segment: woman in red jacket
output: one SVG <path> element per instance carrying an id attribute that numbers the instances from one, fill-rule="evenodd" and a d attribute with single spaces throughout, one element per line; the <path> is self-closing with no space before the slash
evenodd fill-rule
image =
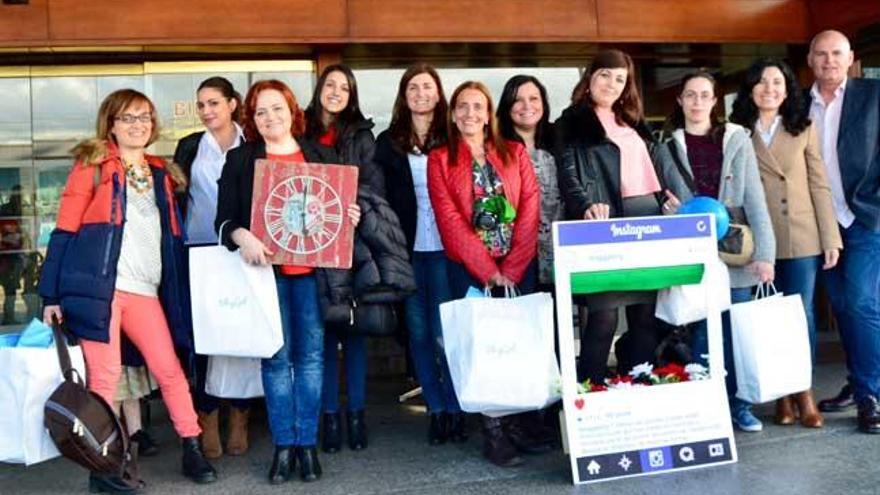
<path id="1" fill-rule="evenodd" d="M 190 333 L 183 273 L 182 228 L 174 198 L 174 186 L 185 186 L 185 178 L 177 167 L 168 166 L 161 158 L 146 154 L 145 149 L 159 137 L 156 108 L 144 94 L 128 88 L 108 94 L 98 111 L 96 139 L 83 142 L 73 149 L 76 159 L 61 198 L 56 227 L 51 236 L 38 290 L 45 302 L 44 321 L 64 318 L 70 331 L 81 339 L 90 389 L 112 405 L 121 373 L 121 345 L 122 333 L 136 346 L 158 383 L 176 431 L 183 440 L 183 474 L 200 484 L 214 481 L 217 474 L 201 453 L 197 436 L 201 433 L 187 382 L 174 351 L 174 342 L 186 346 Z M 93 473 L 90 478 L 90 490 L 116 493 L 130 493 L 138 488 L 117 476 Z"/>
<path id="2" fill-rule="evenodd" d="M 535 174 L 527 150 L 522 144 L 502 139 L 496 125 L 490 93 L 482 83 L 469 81 L 457 87 L 451 98 L 448 117 L 449 145 L 431 151 L 428 161 L 428 187 L 441 238 L 449 261 L 450 286 L 454 297 L 463 297 L 469 286 L 486 287 L 518 287 L 525 293 L 533 290 L 536 280 L 536 253 L 540 194 Z M 503 466 L 513 466 L 522 462 L 503 430 L 502 419 L 483 416 L 484 454 L 492 463 Z"/>

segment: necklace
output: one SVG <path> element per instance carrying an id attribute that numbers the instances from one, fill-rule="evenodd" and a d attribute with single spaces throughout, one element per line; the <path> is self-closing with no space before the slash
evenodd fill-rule
<path id="1" fill-rule="evenodd" d="M 145 159 L 143 159 L 138 163 L 129 163 L 123 157 L 122 161 L 126 169 L 126 176 L 129 186 L 135 189 L 136 193 L 143 194 L 148 191 L 153 187 L 152 174 L 148 165 L 147 164 Z"/>

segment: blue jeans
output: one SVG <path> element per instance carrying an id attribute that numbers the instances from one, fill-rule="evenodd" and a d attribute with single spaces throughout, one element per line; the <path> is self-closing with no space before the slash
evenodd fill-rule
<path id="1" fill-rule="evenodd" d="M 737 390 L 735 368 L 733 355 L 731 323 L 729 311 L 724 311 L 721 316 L 722 322 L 722 332 L 724 361 L 726 373 L 725 382 L 731 413 L 741 408 L 750 408 L 751 404 L 740 399 L 735 396 Z M 708 361 L 704 356 L 708 356 L 708 347 L 707 324 L 706 319 L 694 324 L 692 336 L 692 347 L 694 355 L 701 364 L 708 367 Z M 743 288 L 731 288 L 731 303 L 734 304 L 747 301 L 752 298 L 752 286 Z"/>
<path id="2" fill-rule="evenodd" d="M 409 331 L 409 346 L 416 376 L 422 388 L 422 394 L 430 414 L 443 412 L 456 413 L 461 410 L 452 383 L 444 350 L 439 305 L 451 299 L 447 260 L 443 250 L 434 252 L 413 252 L 412 263 L 418 291 L 406 300 L 406 320 Z"/>
<path id="3" fill-rule="evenodd" d="M 284 339 L 283 347 L 271 358 L 262 360 L 262 378 L 266 399 L 268 419 L 274 446 L 311 446 L 316 445 L 320 401 L 323 361 L 323 321 L 319 305 L 316 280 L 313 275 L 287 276 L 276 274 L 276 283 L 279 299 Z"/>
<path id="4" fill-rule="evenodd" d="M 880 397 L 880 232 L 871 231 L 856 220 L 850 227 L 841 230 L 844 246 L 839 263 L 834 269 L 824 272 L 827 290 L 839 324 L 842 343 L 846 353 L 849 378 L 856 400 L 861 401 L 868 396 Z"/>
<path id="5" fill-rule="evenodd" d="M 816 341 L 816 328 L 814 312 L 814 300 L 816 280 L 821 262 L 819 256 L 804 257 L 789 259 L 777 259 L 775 265 L 775 287 L 785 295 L 799 294 L 802 300 L 806 316 L 812 360 L 815 365 Z"/>
<path id="6" fill-rule="evenodd" d="M 324 413 L 334 413 L 340 410 L 339 390 L 338 347 L 342 342 L 347 388 L 347 411 L 354 411 L 364 410 L 365 405 L 367 363 L 366 340 L 364 336 L 346 333 L 342 331 L 329 330 L 324 335 L 324 376 L 322 398 Z"/>

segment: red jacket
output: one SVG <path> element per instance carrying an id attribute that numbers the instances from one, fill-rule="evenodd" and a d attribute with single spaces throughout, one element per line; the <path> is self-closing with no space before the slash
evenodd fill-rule
<path id="1" fill-rule="evenodd" d="M 457 157 L 457 164 L 450 166 L 448 147 L 438 148 L 431 152 L 428 159 L 428 188 L 438 227 L 447 256 L 454 261 L 464 264 L 469 273 L 486 285 L 491 276 L 498 272 L 517 283 L 521 281 L 529 263 L 536 257 L 540 202 L 540 193 L 532 163 L 526 149 L 522 144 L 508 141 L 512 162 L 505 166 L 497 152 L 491 146 L 487 147 L 487 160 L 491 163 L 502 182 L 505 196 L 518 212 L 514 224 L 511 251 L 501 259 L 493 259 L 477 234 L 472 223 L 474 197 L 472 171 L 472 156 L 467 146 L 462 142 Z"/>

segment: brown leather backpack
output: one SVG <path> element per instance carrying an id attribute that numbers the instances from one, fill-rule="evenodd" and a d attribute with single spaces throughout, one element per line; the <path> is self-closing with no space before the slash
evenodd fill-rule
<path id="1" fill-rule="evenodd" d="M 94 473 L 123 475 L 127 464 L 130 459 L 128 435 L 123 425 L 112 409 L 101 397 L 87 389 L 81 376 L 72 366 L 65 338 L 58 324 L 52 325 L 60 366 L 65 380 L 51 395 L 45 405 L 44 412 L 44 424 L 55 444 L 63 456 L 73 461 Z"/>

